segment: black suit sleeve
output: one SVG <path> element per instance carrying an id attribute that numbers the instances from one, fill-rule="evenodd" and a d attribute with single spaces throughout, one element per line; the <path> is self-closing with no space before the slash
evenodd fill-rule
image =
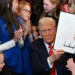
<path id="1" fill-rule="evenodd" d="M 50 68 L 49 67 L 47 61 L 47 57 L 49 56 L 47 56 L 45 51 L 43 51 L 43 47 L 42 49 L 40 45 L 40 47 L 36 44 L 32 44 L 29 46 L 30 54 L 30 62 L 33 74 L 34 73 L 41 73 L 48 72 Z"/>

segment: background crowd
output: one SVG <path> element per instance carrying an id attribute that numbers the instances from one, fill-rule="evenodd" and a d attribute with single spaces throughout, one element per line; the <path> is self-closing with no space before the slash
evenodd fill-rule
<path id="1" fill-rule="evenodd" d="M 75 12 L 75 0 L 18 0 L 0 0 L 0 75 L 75 75 L 75 62 L 74 64 L 75 59 L 75 55 L 69 53 L 65 53 L 62 49 L 52 50 L 52 47 L 54 43 L 56 32 L 58 24 L 60 13 L 61 11 L 66 13 L 73 14 L 74 16 Z M 50 53 L 51 50 L 53 51 Z"/>

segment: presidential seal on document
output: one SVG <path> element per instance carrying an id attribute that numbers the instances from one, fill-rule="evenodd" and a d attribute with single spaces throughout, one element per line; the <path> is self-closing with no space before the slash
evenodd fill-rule
<path id="1" fill-rule="evenodd" d="M 75 15 L 69 13 L 61 12 L 60 11 L 60 15 L 57 29 L 55 40 L 54 45 L 54 49 L 62 49 L 66 52 L 68 52 L 74 54 L 75 54 Z"/>

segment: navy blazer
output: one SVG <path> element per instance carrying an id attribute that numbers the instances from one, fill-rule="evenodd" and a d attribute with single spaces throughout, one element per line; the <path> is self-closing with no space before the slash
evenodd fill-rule
<path id="1" fill-rule="evenodd" d="M 49 55 L 44 44 L 44 43 L 43 39 L 39 39 L 37 40 L 36 40 L 29 45 L 30 53 L 30 63 L 32 71 L 32 75 L 49 75 L 50 68 L 49 67 L 48 63 L 47 62 L 47 58 Z M 67 62 L 68 56 L 66 52 L 59 60 L 55 62 L 57 75 L 71 75 L 71 71 L 70 73 L 65 66 L 66 64 L 66 60 Z"/>

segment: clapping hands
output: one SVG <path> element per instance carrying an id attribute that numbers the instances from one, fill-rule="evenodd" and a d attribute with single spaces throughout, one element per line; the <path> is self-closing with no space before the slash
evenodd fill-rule
<path id="1" fill-rule="evenodd" d="M 18 40 L 22 37 L 23 33 L 23 30 L 21 26 L 20 25 L 20 29 L 15 31 L 14 34 L 14 41 L 17 42 L 18 42 Z"/>

